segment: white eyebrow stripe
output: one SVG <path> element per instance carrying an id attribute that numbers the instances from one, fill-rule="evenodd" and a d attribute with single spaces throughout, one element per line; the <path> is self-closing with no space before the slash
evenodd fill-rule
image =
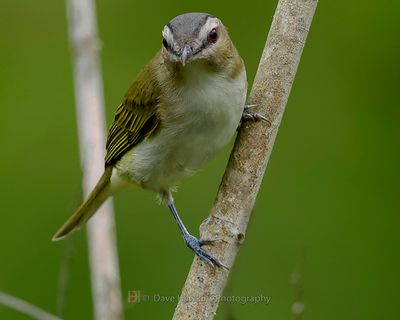
<path id="1" fill-rule="evenodd" d="M 162 32 L 162 35 L 165 40 L 166 38 L 166 40 L 170 46 L 172 46 L 174 42 L 174 38 L 172 33 L 169 27 L 167 26 L 165 26 Z"/>
<path id="2" fill-rule="evenodd" d="M 220 22 L 218 18 L 214 17 L 209 17 L 206 22 L 201 28 L 199 34 L 199 39 L 206 39 L 208 35 L 209 31 L 210 31 L 214 28 L 217 28 L 220 24 Z"/>

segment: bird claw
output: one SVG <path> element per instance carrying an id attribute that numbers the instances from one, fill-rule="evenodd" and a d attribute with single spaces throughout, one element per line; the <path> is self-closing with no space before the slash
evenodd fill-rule
<path id="1" fill-rule="evenodd" d="M 268 122 L 270 121 L 264 116 L 258 113 L 244 112 L 242 115 L 242 121 L 260 121 L 260 120 Z"/>
<path id="2" fill-rule="evenodd" d="M 250 105 L 245 105 L 244 108 L 244 110 L 247 110 L 257 106 L 257 104 L 248 104 Z"/>
<path id="3" fill-rule="evenodd" d="M 217 241 L 219 240 L 215 239 L 205 239 L 203 240 L 199 240 L 199 242 L 200 246 L 207 245 L 212 245 Z"/>
<path id="4" fill-rule="evenodd" d="M 242 123 L 245 121 L 265 121 L 269 123 L 270 125 L 270 121 L 264 116 L 258 113 L 248 111 L 248 110 L 257 106 L 257 104 L 250 104 L 244 106 L 244 110 L 242 115 L 241 122 Z"/>
<path id="5" fill-rule="evenodd" d="M 215 257 L 207 251 L 202 248 L 203 245 L 207 245 L 212 244 L 217 240 L 206 239 L 208 240 L 200 240 L 189 234 L 184 236 L 184 240 L 188 248 L 189 248 L 202 260 L 206 263 L 213 268 L 215 268 L 215 266 L 221 267 L 226 269 L 229 270 L 229 268 L 221 262 Z"/>

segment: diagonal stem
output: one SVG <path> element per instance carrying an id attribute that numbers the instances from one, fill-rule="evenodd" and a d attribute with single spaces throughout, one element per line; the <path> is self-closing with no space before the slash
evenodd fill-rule
<path id="1" fill-rule="evenodd" d="M 213 246 L 212 253 L 219 258 L 231 268 L 240 246 L 243 242 L 246 229 L 279 127 L 294 79 L 303 49 L 317 4 L 318 0 L 280 0 L 278 4 L 249 99 L 251 104 L 256 104 L 255 112 L 266 115 L 269 121 L 245 122 L 239 133 L 210 215 L 200 228 L 202 239 L 217 238 L 222 240 Z M 229 270 L 219 269 L 213 269 L 196 259 L 194 259 L 173 317 L 174 320 L 195 319 L 209 320 L 214 318 L 218 305 L 219 299 L 227 282 Z"/>
<path id="2" fill-rule="evenodd" d="M 28 316 L 32 319 L 41 320 L 62 320 L 62 319 L 28 302 L 14 296 L 8 294 L 4 292 L 0 292 L 0 304 L 10 308 Z"/>

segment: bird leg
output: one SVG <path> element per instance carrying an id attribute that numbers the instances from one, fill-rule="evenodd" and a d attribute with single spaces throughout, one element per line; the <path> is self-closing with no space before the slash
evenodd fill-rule
<path id="1" fill-rule="evenodd" d="M 202 260 L 209 265 L 214 268 L 215 266 L 222 267 L 228 270 L 228 267 L 221 263 L 218 259 L 208 252 L 201 247 L 204 245 L 212 244 L 215 240 L 200 240 L 190 234 L 187 230 L 178 214 L 172 197 L 169 192 L 166 196 L 166 203 L 168 208 L 171 212 L 181 231 L 186 245 L 189 248 Z"/>
<path id="2" fill-rule="evenodd" d="M 239 126 L 245 121 L 259 121 L 261 120 L 270 123 L 270 121 L 264 116 L 258 113 L 252 112 L 248 110 L 256 106 L 256 104 L 252 104 L 250 105 L 246 105 L 244 106 L 244 110 L 242 115 L 241 122 L 239 125 Z"/>

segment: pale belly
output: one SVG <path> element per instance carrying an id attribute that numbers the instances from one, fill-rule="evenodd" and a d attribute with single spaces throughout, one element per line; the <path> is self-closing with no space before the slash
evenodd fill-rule
<path id="1" fill-rule="evenodd" d="M 215 91 L 205 90 L 209 94 L 195 95 L 198 90 L 194 93 L 188 93 L 188 98 L 182 97 L 181 101 L 185 109 L 179 108 L 179 117 L 174 120 L 168 121 L 168 125 L 163 125 L 156 135 L 142 142 L 126 153 L 116 165 L 117 172 L 120 176 L 128 179 L 144 188 L 151 189 L 157 192 L 163 192 L 168 191 L 184 178 L 193 174 L 202 166 L 219 152 L 230 140 L 234 134 L 240 121 L 245 102 L 246 89 L 245 74 L 238 85 L 223 85 Z M 175 105 L 169 108 L 173 112 Z"/>

